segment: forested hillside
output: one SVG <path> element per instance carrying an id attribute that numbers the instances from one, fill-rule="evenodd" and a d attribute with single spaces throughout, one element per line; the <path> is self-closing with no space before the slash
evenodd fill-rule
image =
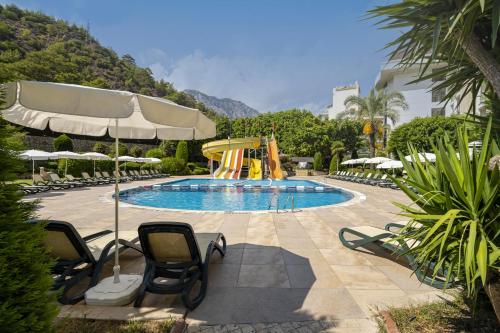
<path id="1" fill-rule="evenodd" d="M 164 97 L 184 106 L 196 107 L 211 117 L 215 118 L 215 113 L 196 100 L 190 95 L 183 92 L 176 91 L 171 83 L 155 80 L 150 69 L 137 66 L 134 59 L 130 55 L 118 56 L 112 49 L 103 46 L 83 28 L 62 20 L 58 20 L 42 13 L 24 10 L 12 5 L 0 6 L 0 83 L 19 79 L 68 83 L 104 88 L 123 90 L 154 96 Z"/>

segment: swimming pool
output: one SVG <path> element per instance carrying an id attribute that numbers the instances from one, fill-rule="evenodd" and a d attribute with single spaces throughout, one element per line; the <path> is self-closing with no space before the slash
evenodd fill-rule
<path id="1" fill-rule="evenodd" d="M 255 211 L 276 210 L 277 206 L 281 210 L 290 210 L 293 204 L 294 209 L 316 207 L 337 204 L 352 199 L 354 195 L 349 192 L 317 182 L 305 180 L 261 181 L 237 180 L 188 179 L 183 179 L 151 186 L 143 186 L 131 189 L 120 191 L 120 200 L 126 203 L 149 207 L 187 210 L 210 211 Z"/>

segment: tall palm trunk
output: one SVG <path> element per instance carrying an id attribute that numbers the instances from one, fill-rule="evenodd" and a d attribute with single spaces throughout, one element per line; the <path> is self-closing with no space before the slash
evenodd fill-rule
<path id="1" fill-rule="evenodd" d="M 384 121 L 383 138 L 383 147 L 385 150 L 387 143 L 387 124 L 388 118 L 387 120 L 387 115 L 384 115 Z"/>
<path id="2" fill-rule="evenodd" d="M 476 34 L 472 33 L 470 37 L 462 42 L 461 46 L 469 57 L 472 62 L 476 65 L 486 78 L 491 84 L 496 94 L 496 95 L 500 97 L 500 64 L 496 60 L 482 45 L 480 40 Z"/>
<path id="3" fill-rule="evenodd" d="M 375 148 L 376 138 L 376 132 L 374 132 L 370 134 L 369 133 L 370 150 L 370 157 L 375 157 L 375 152 L 376 146 Z"/>

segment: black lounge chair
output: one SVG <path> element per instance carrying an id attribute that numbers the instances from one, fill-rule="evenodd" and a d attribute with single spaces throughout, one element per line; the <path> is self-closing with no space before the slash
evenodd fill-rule
<path id="1" fill-rule="evenodd" d="M 85 184 L 81 182 L 77 181 L 65 180 L 60 178 L 58 174 L 50 172 L 48 174 L 51 182 L 55 184 L 66 184 L 70 186 L 71 187 L 81 187 L 85 186 Z"/>
<path id="2" fill-rule="evenodd" d="M 23 191 L 26 194 L 34 194 L 42 192 L 45 192 L 50 190 L 50 187 L 42 185 L 33 185 L 26 183 L 22 182 L 24 183 L 17 183 L 17 184 L 22 192 Z"/>
<path id="3" fill-rule="evenodd" d="M 82 183 L 87 186 L 95 186 L 100 184 L 99 182 L 91 179 L 77 178 L 70 174 L 67 174 L 66 177 L 68 180 L 73 181 L 77 181 Z"/>
<path id="4" fill-rule="evenodd" d="M 103 179 L 99 179 L 91 177 L 87 172 L 81 172 L 82 178 L 88 181 L 90 181 L 89 180 L 97 182 L 97 184 L 110 184 L 111 182 L 111 181 Z"/>
<path id="5" fill-rule="evenodd" d="M 72 225 L 68 222 L 51 220 L 47 221 L 40 221 L 34 220 L 30 223 L 42 223 L 47 222 L 45 228 L 47 232 L 44 242 L 49 251 L 49 254 L 56 259 L 56 263 L 52 269 L 54 280 L 53 290 L 63 289 L 57 300 L 63 304 L 75 304 L 83 300 L 85 291 L 90 288 L 96 285 L 99 280 L 99 276 L 103 266 L 106 261 L 114 256 L 114 233 L 109 230 L 94 232 L 87 235 L 80 235 Z M 119 252 L 129 248 L 142 252 L 139 246 L 135 244 L 139 240 L 136 231 L 121 231 L 119 242 L 120 243 Z M 82 291 L 70 296 L 69 291 L 76 285 L 86 277 L 90 277 L 90 281 L 87 287 Z"/>
<path id="6" fill-rule="evenodd" d="M 51 181 L 47 181 L 43 179 L 41 175 L 37 174 L 33 174 L 33 184 L 35 185 L 42 186 L 46 186 L 53 190 L 69 189 L 71 186 L 68 184 L 63 184 L 55 183 Z"/>
<path id="7" fill-rule="evenodd" d="M 121 171 L 121 173 L 118 173 L 115 169 L 113 172 L 114 178 L 119 177 L 120 181 L 127 181 L 125 182 L 133 181 L 134 179 L 126 174 L 124 171 Z"/>
<path id="8" fill-rule="evenodd" d="M 213 252 L 218 251 L 223 258 L 226 251 L 226 240 L 222 233 L 195 233 L 190 225 L 186 223 L 168 222 L 152 222 L 141 224 L 138 229 L 141 244 L 146 261 L 146 265 L 143 280 L 134 306 L 140 307 L 146 292 L 165 294 L 181 294 L 181 298 L 184 304 L 188 309 L 193 310 L 201 303 L 205 296 L 208 284 L 208 267 Z M 190 295 L 197 281 L 201 283 L 198 293 L 194 298 Z M 168 283 L 156 282 L 158 278 L 174 279 Z"/>

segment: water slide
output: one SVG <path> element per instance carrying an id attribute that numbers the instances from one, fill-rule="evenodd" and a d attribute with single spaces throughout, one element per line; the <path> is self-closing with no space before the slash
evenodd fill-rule
<path id="1" fill-rule="evenodd" d="M 249 179 L 262 179 L 261 160 L 249 158 L 244 153 L 244 149 L 256 149 L 260 147 L 260 138 L 236 138 L 234 139 L 220 140 L 207 143 L 202 146 L 202 152 L 205 157 L 219 162 L 220 166 L 214 173 L 214 178 L 229 179 L 239 179 L 241 172 L 241 167 L 245 166 L 249 167 Z"/>
<path id="2" fill-rule="evenodd" d="M 284 178 L 282 172 L 279 157 L 277 143 L 273 135 L 268 141 L 268 158 L 270 173 L 270 178 L 272 179 L 276 179 L 280 180 Z"/>

